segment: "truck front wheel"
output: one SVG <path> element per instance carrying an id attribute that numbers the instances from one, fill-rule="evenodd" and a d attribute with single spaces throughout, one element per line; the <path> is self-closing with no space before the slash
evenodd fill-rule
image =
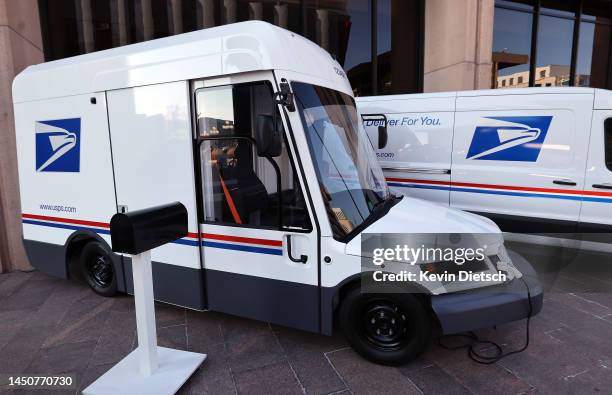
<path id="1" fill-rule="evenodd" d="M 80 264 L 83 276 L 88 284 L 97 294 L 109 297 L 114 296 L 118 293 L 117 288 L 117 282 L 110 253 L 105 248 L 101 242 L 93 241 L 86 244 L 83 248 L 80 257 Z"/>
<path id="2" fill-rule="evenodd" d="M 373 362 L 386 365 L 398 365 L 406 363 L 420 355 L 428 344 L 431 336 L 431 323 L 429 313 L 421 301 L 412 294 L 379 294 L 361 293 L 360 286 L 355 286 L 347 293 L 340 307 L 339 322 L 346 338 L 353 349 L 363 357 Z"/>

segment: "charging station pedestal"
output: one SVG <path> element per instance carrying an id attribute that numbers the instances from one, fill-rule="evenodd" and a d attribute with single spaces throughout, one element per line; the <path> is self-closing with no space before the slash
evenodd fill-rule
<path id="1" fill-rule="evenodd" d="M 85 395 L 120 394 L 175 394 L 204 361 L 207 355 L 156 346 L 157 342 L 151 260 L 151 249 L 182 237 L 187 234 L 187 211 L 181 203 L 122 214 L 116 214 L 111 221 L 111 236 L 114 252 L 131 253 L 138 342 L 138 347 L 101 377 L 83 391 Z M 160 224 L 155 224 L 158 217 Z"/>

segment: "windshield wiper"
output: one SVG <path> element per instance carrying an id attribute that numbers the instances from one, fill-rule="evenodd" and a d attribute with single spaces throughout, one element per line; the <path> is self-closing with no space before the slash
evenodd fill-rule
<path id="1" fill-rule="evenodd" d="M 370 214 L 360 225 L 356 227 L 343 238 L 339 241 L 347 242 L 363 231 L 369 226 L 388 213 L 391 208 L 401 200 L 404 196 L 398 196 L 390 194 L 387 198 L 382 200 L 374 205 L 372 210 Z"/>
<path id="2" fill-rule="evenodd" d="M 390 204 L 395 202 L 399 197 L 390 193 L 389 194 L 386 198 L 380 200 L 372 206 L 372 211 L 378 210 L 380 207 L 384 207 Z"/>

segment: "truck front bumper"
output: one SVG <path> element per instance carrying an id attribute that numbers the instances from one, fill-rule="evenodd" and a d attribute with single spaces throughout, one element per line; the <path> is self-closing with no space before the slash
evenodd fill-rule
<path id="1" fill-rule="evenodd" d="M 519 279 L 515 279 L 508 283 L 495 286 L 480 288 L 468 291 L 431 296 L 432 307 L 442 327 L 443 334 L 452 334 L 484 328 L 492 327 L 501 324 L 526 318 L 529 314 L 529 299 L 526 285 L 530 288 L 532 316 L 540 312 L 543 304 L 543 292 L 536 273 L 532 267 L 523 257 L 516 253 L 508 251 L 513 264 L 522 273 L 525 283 Z"/>

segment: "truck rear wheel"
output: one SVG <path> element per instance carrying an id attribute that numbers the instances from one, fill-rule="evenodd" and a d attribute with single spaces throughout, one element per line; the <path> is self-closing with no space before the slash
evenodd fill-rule
<path id="1" fill-rule="evenodd" d="M 114 296 L 118 293 L 117 288 L 117 282 L 110 253 L 101 242 L 93 241 L 86 244 L 83 249 L 80 256 L 80 264 L 83 276 L 88 284 L 97 294 L 108 297 Z"/>
<path id="2" fill-rule="evenodd" d="M 431 323 L 429 313 L 423 304 L 416 296 L 409 294 L 379 294 L 361 293 L 360 287 L 356 286 L 351 289 L 345 297 L 340 308 L 339 321 L 344 334 L 352 348 L 363 357 L 373 362 L 386 365 L 400 365 L 406 363 L 420 355 L 428 344 L 431 337 Z"/>

